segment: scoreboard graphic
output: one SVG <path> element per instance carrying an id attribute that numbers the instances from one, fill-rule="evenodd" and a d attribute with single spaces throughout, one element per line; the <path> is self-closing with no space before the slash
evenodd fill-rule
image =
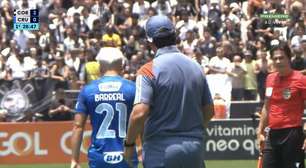
<path id="1" fill-rule="evenodd" d="M 13 22 L 14 24 L 14 30 L 39 30 L 39 10 L 37 9 L 15 9 L 14 12 Z"/>

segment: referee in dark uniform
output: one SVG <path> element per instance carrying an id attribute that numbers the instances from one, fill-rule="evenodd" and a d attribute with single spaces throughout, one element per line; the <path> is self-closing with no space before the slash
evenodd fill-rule
<path id="1" fill-rule="evenodd" d="M 306 76 L 304 76 L 298 71 L 293 70 L 290 65 L 291 53 L 290 49 L 286 43 L 278 41 L 275 41 L 270 52 L 276 70 L 277 71 L 268 75 L 266 85 L 265 100 L 257 134 L 259 145 L 264 147 L 259 149 L 263 155 L 263 168 L 305 168 L 304 159 L 305 141 L 302 124 L 302 119 L 304 108 L 304 104 L 306 101 Z"/>

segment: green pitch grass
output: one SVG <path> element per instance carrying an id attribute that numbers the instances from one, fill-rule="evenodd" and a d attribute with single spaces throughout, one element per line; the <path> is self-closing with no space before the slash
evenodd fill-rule
<path id="1" fill-rule="evenodd" d="M 209 160 L 211 161 L 206 161 L 206 168 L 247 168 L 256 168 L 257 161 L 255 160 L 214 160 Z M 44 164 L 18 165 L 1 165 L 0 163 L 0 168 L 68 168 L 71 166 L 68 164 Z M 82 168 L 88 168 L 87 164 L 85 163 L 86 164 L 82 164 Z M 142 168 L 142 166 L 137 167 L 140 168 Z"/>

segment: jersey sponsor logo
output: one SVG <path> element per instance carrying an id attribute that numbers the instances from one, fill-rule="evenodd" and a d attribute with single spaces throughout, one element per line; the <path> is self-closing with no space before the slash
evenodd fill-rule
<path id="1" fill-rule="evenodd" d="M 271 97 L 272 96 L 273 88 L 271 87 L 267 87 L 266 90 L 265 94 L 267 98 L 268 97 Z"/>
<path id="2" fill-rule="evenodd" d="M 104 154 L 104 160 L 106 163 L 113 164 L 117 164 L 121 162 L 122 160 L 123 162 L 123 152 L 119 151 L 121 152 L 106 152 L 102 153 Z"/>
<path id="3" fill-rule="evenodd" d="M 290 99 L 291 95 L 291 92 L 289 88 L 286 88 L 284 89 L 282 94 L 284 99 L 286 100 Z"/>
<path id="4" fill-rule="evenodd" d="M 122 85 L 122 83 L 120 82 L 105 82 L 98 85 L 100 91 L 103 92 L 112 92 L 119 91 Z"/>

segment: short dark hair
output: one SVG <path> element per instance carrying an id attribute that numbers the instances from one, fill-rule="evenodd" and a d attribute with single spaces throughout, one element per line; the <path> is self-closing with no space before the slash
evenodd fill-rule
<path id="1" fill-rule="evenodd" d="M 176 36 L 175 32 L 172 33 L 166 36 L 162 37 L 154 37 L 153 40 L 154 45 L 158 48 L 161 48 L 167 46 L 175 45 L 176 43 Z"/>
<path id="2" fill-rule="evenodd" d="M 276 50 L 280 50 L 283 51 L 288 58 L 290 60 L 291 60 L 292 54 L 291 50 L 290 49 L 290 48 L 286 42 L 280 41 L 279 44 L 275 45 L 273 45 L 271 46 L 270 55 L 272 59 L 274 55 L 274 53 Z"/>

